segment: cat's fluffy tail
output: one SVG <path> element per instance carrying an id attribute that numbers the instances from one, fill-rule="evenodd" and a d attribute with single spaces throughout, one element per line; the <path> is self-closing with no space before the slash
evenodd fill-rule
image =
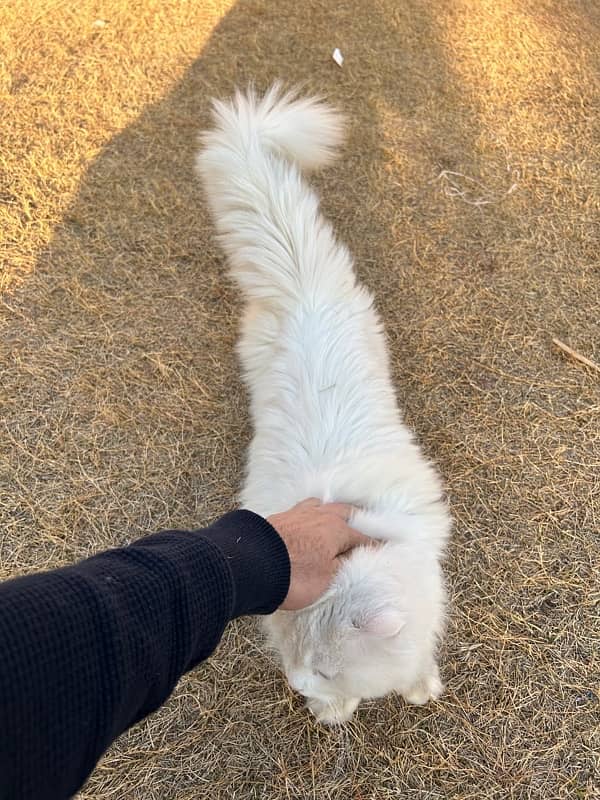
<path id="1" fill-rule="evenodd" d="M 277 83 L 261 99 L 251 90 L 245 93 L 239 92 L 228 102 L 215 101 L 213 109 L 214 128 L 202 135 L 202 145 L 197 164 L 222 243 L 229 258 L 232 274 L 248 298 L 286 307 L 299 301 L 311 303 L 340 293 L 354 286 L 351 258 L 345 248 L 337 243 L 330 225 L 321 216 L 317 197 L 302 178 L 301 169 L 318 168 L 334 159 L 343 139 L 343 117 L 319 98 L 300 98 L 294 93 L 284 94 Z"/>

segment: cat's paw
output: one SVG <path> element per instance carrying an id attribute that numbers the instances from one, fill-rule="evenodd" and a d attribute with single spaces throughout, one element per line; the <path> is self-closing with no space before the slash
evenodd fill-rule
<path id="1" fill-rule="evenodd" d="M 438 699 L 441 695 L 444 688 L 439 676 L 437 668 L 431 673 L 423 676 L 403 695 L 406 702 L 416 705 L 425 705 L 428 701 Z"/>
<path id="2" fill-rule="evenodd" d="M 325 702 L 316 698 L 312 698 L 307 700 L 307 707 L 316 719 L 323 724 L 333 726 L 343 724 L 349 720 L 358 706 L 360 700 L 356 698 L 349 698 L 334 700 L 329 702 Z"/>

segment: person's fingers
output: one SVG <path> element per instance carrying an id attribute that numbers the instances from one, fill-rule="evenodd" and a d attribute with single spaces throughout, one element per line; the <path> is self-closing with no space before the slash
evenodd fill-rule
<path id="1" fill-rule="evenodd" d="M 335 516 L 345 521 L 347 521 L 355 510 L 355 507 L 350 504 L 344 503 L 337 503 L 334 502 L 321 505 L 321 509 L 322 513 L 327 513 Z"/>
<path id="2" fill-rule="evenodd" d="M 337 530 L 336 543 L 336 556 L 344 554 L 359 546 L 371 546 L 376 545 L 376 541 L 371 538 L 348 526 L 345 525 Z"/>
<path id="3" fill-rule="evenodd" d="M 321 500 L 317 499 L 319 498 L 310 497 L 296 504 L 295 508 L 305 508 L 318 507 L 322 505 Z"/>
<path id="4" fill-rule="evenodd" d="M 352 553 L 355 548 L 359 546 L 370 547 L 377 547 L 381 545 L 380 541 L 372 539 L 361 534 L 357 534 L 357 536 L 342 541 L 346 544 L 342 544 L 332 561 L 335 570 L 337 570 Z"/>

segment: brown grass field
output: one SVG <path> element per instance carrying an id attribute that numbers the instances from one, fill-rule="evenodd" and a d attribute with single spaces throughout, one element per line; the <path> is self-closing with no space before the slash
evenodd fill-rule
<path id="1" fill-rule="evenodd" d="M 444 474 L 456 525 L 447 565 L 453 608 L 441 666 L 448 690 L 440 701 L 423 708 L 407 707 L 397 696 L 365 704 L 349 727 L 333 731 L 314 724 L 261 649 L 251 620 L 231 625 L 215 657 L 183 679 L 167 707 L 122 737 L 105 756 L 81 796 L 87 800 L 473 800 L 599 798 L 600 371 L 561 352 L 553 336 L 600 364 L 600 4 L 595 0 L 360 0 L 333 3 L 291 0 L 79 0 L 12 0 L 0 4 L 0 578 L 63 564 L 163 527 L 196 527 L 234 506 L 249 435 L 247 404 L 233 353 L 240 300 L 230 285 L 192 168 L 198 133 L 207 120 L 209 98 L 252 80 L 263 89 L 275 78 L 323 91 L 351 117 L 350 138 L 339 163 L 316 179 L 326 212 L 356 256 L 359 275 L 375 294 L 387 327 L 398 394 L 408 422 Z M 346 56 L 341 70 L 330 57 L 335 46 Z"/>

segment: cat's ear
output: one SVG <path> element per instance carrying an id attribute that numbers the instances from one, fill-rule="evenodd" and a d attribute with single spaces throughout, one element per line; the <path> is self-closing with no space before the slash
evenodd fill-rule
<path id="1" fill-rule="evenodd" d="M 393 606 L 381 608 L 375 611 L 361 615 L 352 622 L 354 628 L 370 634 L 379 638 L 391 638 L 397 635 L 406 624 L 406 614 Z"/>

